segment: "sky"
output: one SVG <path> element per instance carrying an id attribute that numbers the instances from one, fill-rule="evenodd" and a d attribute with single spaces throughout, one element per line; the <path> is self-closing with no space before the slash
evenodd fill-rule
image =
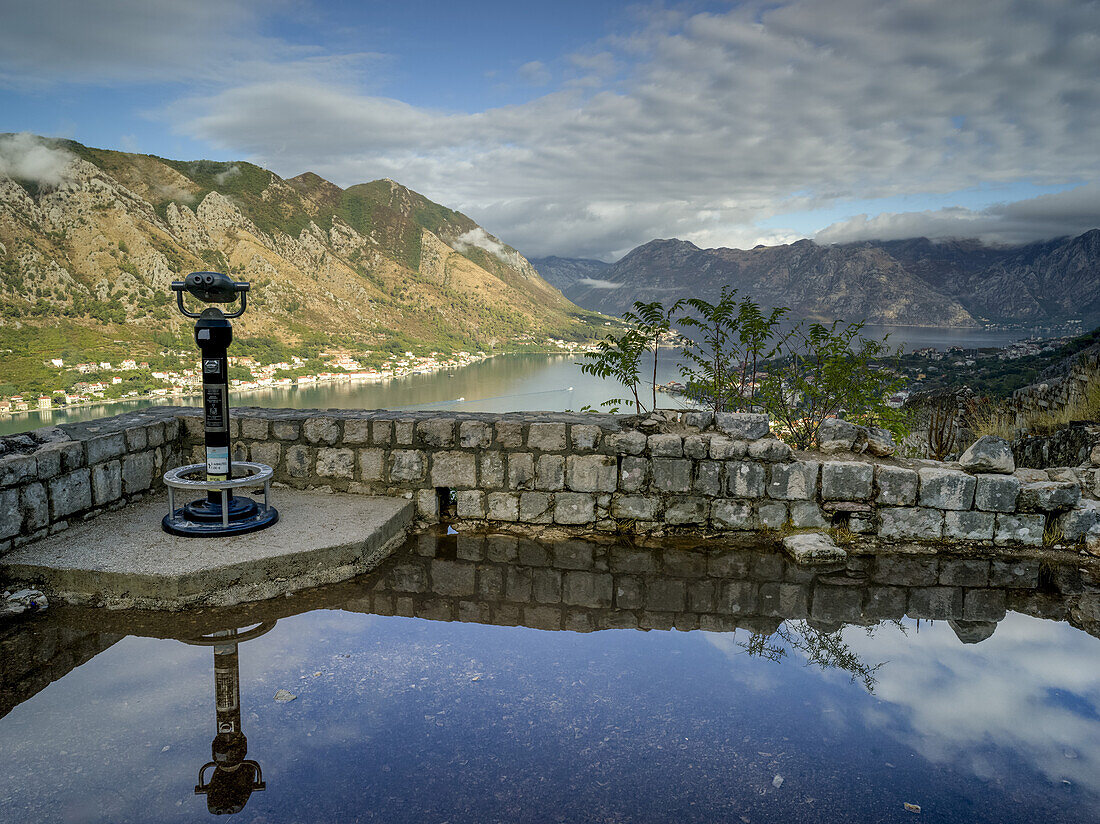
<path id="1" fill-rule="evenodd" d="M 918 236 L 969 237 L 1010 245 L 1100 228 L 1100 2 L 1081 0 L 747 0 L 743 2 L 619 3 L 602 0 L 337 2 L 277 0 L 0 0 L 0 132 L 25 132 L 178 159 L 249 160 L 287 177 L 311 170 L 343 187 L 387 176 L 467 215 L 528 256 L 558 255 L 613 260 L 650 239 L 678 237 L 705 247 L 784 243 L 806 237 L 825 243 Z"/>

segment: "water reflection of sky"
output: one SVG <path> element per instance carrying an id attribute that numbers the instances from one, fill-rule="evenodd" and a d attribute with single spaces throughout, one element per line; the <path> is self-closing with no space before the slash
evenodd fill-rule
<path id="1" fill-rule="evenodd" d="M 262 764 L 268 789 L 254 795 L 236 820 L 261 822 L 368 821 L 910 821 L 904 802 L 920 804 L 925 821 L 1086 821 L 1095 811 L 1100 746 L 1098 640 L 1063 625 L 1011 614 L 982 644 L 963 646 L 945 624 L 844 630 L 849 645 L 868 661 L 883 662 L 873 696 L 841 671 L 801 666 L 796 654 L 780 665 L 744 654 L 744 634 L 608 631 L 586 635 L 319 611 L 281 620 L 271 633 L 241 646 L 241 689 L 249 756 Z M 0 821 L 192 821 L 206 816 L 204 800 L 192 794 L 198 769 L 208 759 L 214 730 L 211 649 L 129 637 L 0 719 Z M 282 687 L 299 696 L 283 705 L 271 698 Z"/>

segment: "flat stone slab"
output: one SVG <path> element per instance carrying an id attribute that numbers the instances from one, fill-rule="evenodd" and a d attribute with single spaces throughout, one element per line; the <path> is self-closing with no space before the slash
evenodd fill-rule
<path id="1" fill-rule="evenodd" d="M 846 551 L 838 546 L 830 536 L 824 533 L 816 532 L 796 534 L 788 536 L 783 539 L 783 546 L 788 555 L 799 565 L 828 564 L 846 561 L 847 557 Z"/>
<path id="2" fill-rule="evenodd" d="M 167 495 L 157 496 L 107 514 L 11 552 L 0 559 L 0 579 L 36 584 L 52 596 L 71 603 L 108 606 L 113 608 L 178 609 L 195 606 L 224 606 L 269 598 L 302 589 L 341 581 L 370 570 L 402 543 L 415 516 L 413 502 L 407 499 L 274 489 L 271 502 L 279 509 L 280 521 L 268 529 L 239 536 L 207 538 L 173 536 L 162 531 L 160 522 L 167 510 Z"/>

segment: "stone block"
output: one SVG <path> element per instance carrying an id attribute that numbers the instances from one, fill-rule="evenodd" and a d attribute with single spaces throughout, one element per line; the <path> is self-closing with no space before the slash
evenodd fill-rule
<path id="1" fill-rule="evenodd" d="M 389 460 L 389 482 L 395 484 L 419 483 L 425 479 L 427 467 L 427 457 L 424 452 L 417 450 L 395 450 L 390 453 Z"/>
<path id="2" fill-rule="evenodd" d="M 971 589 L 966 591 L 964 595 L 962 616 L 964 620 L 977 621 L 1002 621 L 1006 614 L 1006 592 L 1001 589 Z"/>
<path id="3" fill-rule="evenodd" d="M 619 474 L 619 490 L 626 492 L 639 492 L 645 488 L 649 479 L 649 458 L 628 455 L 621 458 L 621 464 Z"/>
<path id="4" fill-rule="evenodd" d="M 664 518 L 665 523 L 672 525 L 694 524 L 698 525 L 705 524 L 708 518 L 708 503 L 702 499 L 690 497 L 676 497 L 669 500 L 666 507 Z"/>
<path id="5" fill-rule="evenodd" d="M 394 441 L 394 426 L 393 421 L 385 420 L 376 420 L 371 422 L 371 442 L 376 445 L 383 446 L 390 446 Z"/>
<path id="6" fill-rule="evenodd" d="M 501 420 L 494 423 L 497 445 L 502 448 L 507 449 L 519 448 L 523 446 L 523 425 L 521 421 Z"/>
<path id="7" fill-rule="evenodd" d="M 325 417 L 308 418 L 304 423 L 302 429 L 303 435 L 307 442 L 314 444 L 334 445 L 340 440 L 341 434 L 339 422 L 333 418 Z"/>
<path id="8" fill-rule="evenodd" d="M 15 486 L 36 477 L 37 467 L 36 458 L 32 455 L 11 455 L 0 459 L 0 487 Z"/>
<path id="9" fill-rule="evenodd" d="M 658 498 L 651 496 L 625 495 L 617 495 L 612 498 L 611 510 L 612 517 L 621 520 L 632 520 L 649 521 L 656 520 L 659 502 Z"/>
<path id="10" fill-rule="evenodd" d="M 544 451 L 560 452 L 566 449 L 567 433 L 567 426 L 563 423 L 532 423 L 529 427 L 527 438 L 527 445 L 529 449 Z"/>
<path id="11" fill-rule="evenodd" d="M 748 442 L 747 452 L 749 459 L 774 463 L 789 461 L 792 457 L 793 451 L 789 445 L 776 438 L 770 437 Z"/>
<path id="12" fill-rule="evenodd" d="M 879 532 L 880 537 L 891 539 L 908 539 L 929 540 L 943 537 L 944 519 L 943 512 L 937 509 L 912 507 L 887 507 L 879 510 L 880 525 Z"/>
<path id="13" fill-rule="evenodd" d="M 528 489 L 533 488 L 535 477 L 535 468 L 534 455 L 530 453 L 509 453 L 507 457 L 507 488 L 512 489 Z"/>
<path id="14" fill-rule="evenodd" d="M 1020 480 L 1012 475 L 982 474 L 976 476 L 975 507 L 981 511 L 1010 513 L 1015 511 L 1017 498 L 1021 485 Z"/>
<path id="15" fill-rule="evenodd" d="M 726 489 L 728 496 L 740 498 L 764 498 L 766 474 L 766 469 L 763 464 L 746 461 L 732 461 L 725 464 L 726 478 Z"/>
<path id="16" fill-rule="evenodd" d="M 1080 488 L 1076 483 L 1070 482 L 1051 482 L 1026 483 L 1021 486 L 1017 499 L 1017 509 L 1024 512 L 1049 512 L 1070 509 L 1080 500 L 1081 494 Z"/>
<path id="17" fill-rule="evenodd" d="M 248 416 L 240 419 L 240 429 L 242 438 L 254 440 L 266 440 L 269 436 L 271 427 L 269 421 L 264 418 Z"/>
<path id="18" fill-rule="evenodd" d="M 716 418 L 716 428 L 732 438 L 744 440 L 754 440 L 766 437 L 770 431 L 770 425 L 767 415 L 755 413 L 717 413 Z"/>
<path id="19" fill-rule="evenodd" d="M 876 465 L 875 470 L 876 501 L 879 505 L 890 506 L 912 506 L 916 504 L 918 495 L 919 477 L 916 471 L 902 467 L 898 467 L 886 465 Z"/>
<path id="20" fill-rule="evenodd" d="M 504 453 L 494 450 L 481 452 L 478 456 L 480 486 L 484 489 L 504 488 L 505 484 L 505 458 Z"/>
<path id="21" fill-rule="evenodd" d="M 924 467 L 919 470 L 920 483 L 919 502 L 921 506 L 944 510 L 967 510 L 973 506 L 976 484 L 974 476 L 958 470 L 935 467 Z"/>
<path id="22" fill-rule="evenodd" d="M 562 600 L 565 604 L 598 609 L 606 609 L 611 607 L 613 598 L 613 580 L 611 574 L 579 571 L 568 571 L 563 574 L 562 587 Z"/>
<path id="23" fill-rule="evenodd" d="M 410 446 L 413 444 L 415 433 L 415 421 L 410 419 L 402 419 L 394 422 L 394 441 L 397 445 Z"/>
<path id="24" fill-rule="evenodd" d="M 847 559 L 847 553 L 835 543 L 831 536 L 823 532 L 789 535 L 783 539 L 783 546 L 788 555 L 799 565 L 828 564 L 842 562 Z"/>
<path id="25" fill-rule="evenodd" d="M 703 460 L 696 463 L 693 490 L 698 494 L 710 497 L 716 497 L 722 494 L 721 464 L 717 461 Z"/>
<path id="26" fill-rule="evenodd" d="M 963 452 L 959 459 L 959 463 L 965 471 L 976 474 L 987 473 L 1010 475 L 1015 471 L 1015 462 L 1011 448 L 1007 441 L 1002 438 L 991 435 L 981 437 L 973 444 Z"/>
<path id="27" fill-rule="evenodd" d="M 683 457 L 683 441 L 681 436 L 676 434 L 656 434 L 648 436 L 647 447 L 650 454 L 656 457 Z"/>
<path id="28" fill-rule="evenodd" d="M 1018 544 L 1028 546 L 1042 546 L 1046 518 L 1042 515 L 997 513 L 994 538 L 994 543 L 998 545 Z"/>
<path id="29" fill-rule="evenodd" d="M 526 523 L 543 524 L 552 523 L 553 517 L 550 493 L 538 492 L 521 492 L 520 499 L 519 521 Z"/>
<path id="30" fill-rule="evenodd" d="M 91 438 L 85 442 L 88 465 L 92 465 L 119 457 L 126 452 L 124 432 L 116 432 Z"/>
<path id="31" fill-rule="evenodd" d="M 792 501 L 789 506 L 791 524 L 795 529 L 812 528 L 825 528 L 830 525 L 819 505 L 813 501 Z"/>
<path id="32" fill-rule="evenodd" d="M 780 530 L 787 523 L 789 515 L 788 511 L 787 504 L 782 502 L 762 502 L 757 505 L 757 522 L 761 528 Z"/>
<path id="33" fill-rule="evenodd" d="M 701 410 L 684 411 L 681 415 L 681 421 L 685 426 L 697 428 L 701 430 L 706 429 L 712 425 L 714 421 L 714 413 L 709 411 Z"/>
<path id="34" fill-rule="evenodd" d="M 768 497 L 780 500 L 794 500 L 811 501 L 816 498 L 820 468 L 820 463 L 815 461 L 796 461 L 792 463 L 770 465 L 768 472 L 768 481 L 766 490 Z"/>
<path id="35" fill-rule="evenodd" d="M 282 453 L 282 444 L 277 441 L 265 441 L 253 443 L 249 449 L 249 460 L 253 462 L 257 462 L 274 468 L 278 468 Z"/>
<path id="36" fill-rule="evenodd" d="M 519 518 L 519 494 L 510 492 L 490 492 L 486 494 L 487 518 L 491 520 L 510 522 L 516 522 Z"/>
<path id="37" fill-rule="evenodd" d="M 569 489 L 580 492 L 615 492 L 618 482 L 618 471 L 617 460 L 614 456 L 593 454 L 594 455 L 570 455 L 566 461 L 565 481 Z"/>
<path id="38" fill-rule="evenodd" d="M 1057 527 L 1061 532 L 1064 540 L 1072 542 L 1083 539 L 1090 529 L 1100 521 L 1100 502 L 1088 500 L 1081 500 L 1074 508 L 1058 515 L 1056 521 Z"/>
<path id="39" fill-rule="evenodd" d="M 418 517 L 430 522 L 436 522 L 439 518 L 439 499 L 434 489 L 421 489 L 416 491 L 415 496 Z"/>
<path id="40" fill-rule="evenodd" d="M 834 418 L 825 418 L 818 427 L 817 436 L 819 448 L 825 452 L 851 451 L 860 437 L 862 428 L 846 420 Z"/>
<path id="41" fill-rule="evenodd" d="M 315 469 L 317 475 L 324 478 L 351 479 L 354 473 L 354 451 L 349 448 L 319 448 L 317 452 L 317 457 Z"/>
<path id="42" fill-rule="evenodd" d="M 345 420 L 343 428 L 343 438 L 342 443 L 348 445 L 354 445 L 369 444 L 371 441 L 371 430 L 372 422 L 368 420 Z"/>
<path id="43" fill-rule="evenodd" d="M 811 617 L 820 621 L 833 622 L 858 622 L 862 615 L 862 591 L 860 587 L 818 585 L 813 588 L 810 612 Z"/>
<path id="44" fill-rule="evenodd" d="M 544 454 L 537 457 L 535 472 L 535 488 L 540 490 L 555 491 L 563 489 L 565 484 L 565 457 L 557 454 Z"/>
<path id="45" fill-rule="evenodd" d="M 632 455 L 641 455 L 645 450 L 647 443 L 647 435 L 635 430 L 628 430 L 623 432 L 613 433 L 606 437 L 606 441 L 610 450 L 613 454 Z"/>
<path id="46" fill-rule="evenodd" d="M 385 450 L 378 448 L 364 448 L 358 450 L 359 476 L 362 481 L 369 482 L 378 482 L 383 481 L 385 465 Z"/>
<path id="47" fill-rule="evenodd" d="M 877 427 L 872 427 L 867 431 L 866 442 L 866 451 L 870 454 L 880 457 L 885 457 L 893 455 L 897 451 L 897 446 L 892 433 L 888 430 Z"/>
<path id="48" fill-rule="evenodd" d="M 437 487 L 464 488 L 472 488 L 477 486 L 476 471 L 476 457 L 473 453 L 456 451 L 434 453 L 431 457 L 431 485 Z"/>
<path id="49" fill-rule="evenodd" d="M 712 436 L 709 447 L 710 458 L 717 460 L 724 460 L 745 458 L 748 451 L 748 442 L 744 440 L 736 440 L 723 436 Z"/>
<path id="50" fill-rule="evenodd" d="M 121 461 L 113 460 L 96 464 L 91 468 L 92 502 L 95 506 L 102 506 L 121 499 L 122 493 L 122 482 Z"/>
<path id="51" fill-rule="evenodd" d="M 874 464 L 855 461 L 824 461 L 821 470 L 821 491 L 822 499 L 828 501 L 865 501 L 870 499 L 873 491 Z"/>
<path id="52" fill-rule="evenodd" d="M 755 527 L 752 504 L 745 501 L 724 499 L 720 499 L 713 502 L 711 509 L 711 519 L 713 527 L 723 530 L 749 530 Z"/>
<path id="53" fill-rule="evenodd" d="M 471 563 L 439 559 L 433 559 L 430 564 L 431 584 L 431 592 L 438 595 L 461 596 L 473 596 L 476 591 L 476 565 Z"/>
<path id="54" fill-rule="evenodd" d="M 301 425 L 297 422 L 276 420 L 272 424 L 272 428 L 273 436 L 277 439 L 287 441 L 295 441 L 299 439 L 301 430 Z"/>
<path id="55" fill-rule="evenodd" d="M 593 451 L 598 447 L 601 435 L 601 430 L 599 426 L 582 424 L 577 424 L 570 427 L 570 434 L 573 450 L 579 452 Z"/>
<path id="56" fill-rule="evenodd" d="M 145 425 L 129 426 L 124 432 L 127 451 L 133 452 L 145 450 L 149 447 L 148 440 L 148 430 Z"/>
<path id="57" fill-rule="evenodd" d="M 1039 562 L 1031 560 L 1011 560 L 993 559 L 990 565 L 989 583 L 990 587 L 1033 589 L 1038 586 L 1039 574 Z"/>
<path id="58" fill-rule="evenodd" d="M 909 591 L 907 611 L 908 616 L 912 618 L 922 618 L 942 620 L 961 618 L 963 613 L 963 590 L 957 587 L 931 586 L 914 588 Z"/>
<path id="59" fill-rule="evenodd" d="M 14 524 L 14 532 L 8 533 L 8 528 L 0 525 L 0 535 L 7 537 L 21 533 L 28 535 L 49 525 L 49 502 L 45 484 L 40 482 L 32 482 L 21 487 L 18 491 L 13 489 L 0 493 L 0 524 L 6 523 L 5 518 L 12 518 L 15 511 L 14 503 L 17 496 L 18 504 L 18 519 L 22 524 Z"/>
<path id="60" fill-rule="evenodd" d="M 591 523 L 595 518 L 595 496 L 587 493 L 567 492 L 563 492 L 555 494 L 553 523 L 565 525 L 577 525 Z"/>
<path id="61" fill-rule="evenodd" d="M 653 488 L 660 491 L 671 493 L 683 493 L 691 491 L 692 483 L 692 461 L 688 459 L 672 458 L 654 458 L 652 462 L 653 468 Z"/>
<path id="62" fill-rule="evenodd" d="M 758 586 L 755 582 L 743 580 L 723 581 L 720 586 L 719 595 L 718 612 L 730 615 L 737 615 L 752 614 L 756 610 L 758 598 Z"/>
<path id="63" fill-rule="evenodd" d="M 645 609 L 664 612 L 683 612 L 686 606 L 687 590 L 685 582 L 660 578 L 656 578 L 647 583 L 645 598 Z"/>
<path id="64" fill-rule="evenodd" d="M 50 517 L 52 522 L 69 516 L 77 512 L 91 508 L 92 504 L 91 475 L 88 469 L 84 468 L 65 474 L 49 481 Z"/>
<path id="65" fill-rule="evenodd" d="M 699 460 L 706 458 L 709 453 L 709 436 L 695 435 L 686 435 L 683 440 L 683 452 L 684 456 L 692 459 Z"/>
<path id="66" fill-rule="evenodd" d="M 33 474 L 40 480 L 47 480 L 59 474 L 81 468 L 84 464 L 84 453 L 82 443 L 70 441 L 45 444 L 34 453 L 36 468 Z M 4 461 L 0 459 L 0 486 L 11 485 L 4 482 L 6 474 L 4 467 Z M 13 456 L 21 459 L 28 456 Z"/>
<path id="67" fill-rule="evenodd" d="M 455 442 L 455 420 L 450 418 L 438 418 L 419 421 L 416 428 L 418 438 L 427 448 L 445 448 L 452 447 Z"/>
<path id="68" fill-rule="evenodd" d="M 479 490 L 461 490 L 456 493 L 456 511 L 459 518 L 480 520 L 485 518 L 485 493 Z"/>
<path id="69" fill-rule="evenodd" d="M 125 455 L 122 461 L 122 471 L 123 493 L 128 496 L 147 490 L 154 484 L 154 456 L 152 451 L 144 451 Z"/>
<path id="70" fill-rule="evenodd" d="M 939 583 L 943 585 L 971 587 L 985 587 L 989 585 L 989 570 L 990 564 L 987 559 L 955 558 L 941 558 L 939 572 Z"/>
<path id="71" fill-rule="evenodd" d="M 475 420 L 461 421 L 459 426 L 460 434 L 459 445 L 464 448 L 476 448 L 481 449 L 488 448 L 492 441 L 493 432 L 491 423 Z"/>
<path id="72" fill-rule="evenodd" d="M 944 530 L 944 538 L 969 541 L 991 541 L 993 537 L 995 516 L 993 512 L 969 511 L 947 511 L 945 515 Z"/>
<path id="73" fill-rule="evenodd" d="M 23 527 L 24 519 L 20 504 L 21 490 L 16 488 L 0 489 L 0 540 L 9 539 L 19 535 Z M 28 486 L 41 486 L 41 484 L 29 484 Z M 33 530 L 28 528 L 28 532 Z"/>

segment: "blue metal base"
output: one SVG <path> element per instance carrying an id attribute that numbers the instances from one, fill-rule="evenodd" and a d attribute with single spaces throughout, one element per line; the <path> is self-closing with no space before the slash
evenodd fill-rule
<path id="1" fill-rule="evenodd" d="M 169 534 L 193 537 L 213 537 L 243 534 L 260 530 L 275 524 L 279 518 L 279 512 L 273 507 L 265 507 L 250 498 L 243 496 L 232 496 L 229 501 L 229 516 L 228 525 L 223 524 L 220 503 L 212 502 L 205 498 L 196 500 L 172 512 L 162 520 L 162 529 Z"/>

